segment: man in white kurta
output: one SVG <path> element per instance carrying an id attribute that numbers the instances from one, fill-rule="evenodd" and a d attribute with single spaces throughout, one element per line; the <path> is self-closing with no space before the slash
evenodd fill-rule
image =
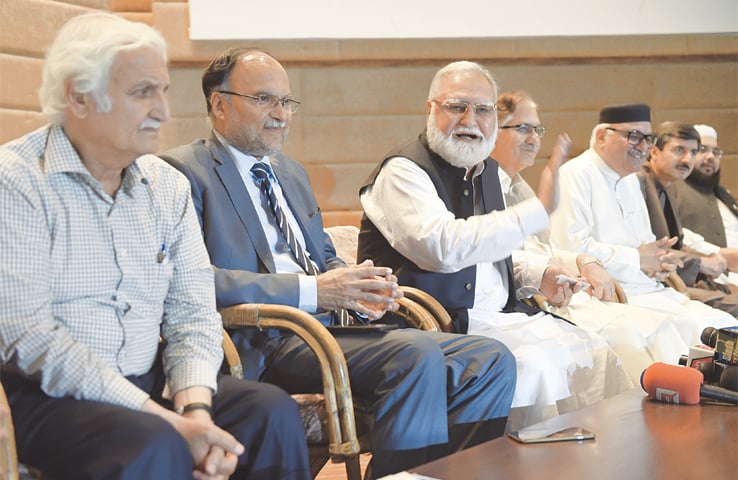
<path id="1" fill-rule="evenodd" d="M 669 250 L 675 239 L 656 239 L 651 229 L 646 207 L 635 172 L 639 170 L 653 141 L 649 106 L 636 104 L 606 107 L 600 113 L 600 121 L 593 131 L 590 149 L 563 165 L 560 171 L 561 198 L 559 207 L 551 218 L 551 241 L 553 248 L 586 253 L 599 259 L 614 278 L 620 283 L 628 297 L 628 303 L 672 314 L 684 342 L 689 345 L 700 343 L 700 335 L 704 328 L 711 326 L 719 328 L 738 324 L 734 317 L 688 298 L 661 283 L 676 267 L 676 256 Z"/>
<path id="2" fill-rule="evenodd" d="M 427 106 L 427 132 L 383 161 L 362 190 L 361 201 L 365 211 L 359 242 L 359 260 L 370 257 L 396 271 L 402 285 L 406 268 L 421 269 L 420 274 L 433 279 L 433 287 L 442 290 L 467 289 L 474 301 L 462 308 L 468 315 L 468 333 L 493 337 L 505 343 L 515 355 L 518 366 L 518 377 L 509 426 L 516 428 L 589 404 L 633 386 L 616 355 L 601 337 L 541 312 L 529 316 L 523 313 L 504 313 L 511 287 L 505 269 L 499 266 L 528 235 L 546 226 L 552 202 L 548 194 L 543 202 L 535 197 L 513 209 L 492 211 L 481 199 L 495 187 L 499 194 L 499 179 L 496 174 L 497 165 L 488 158 L 496 135 L 496 84 L 481 66 L 467 62 L 456 62 L 439 71 L 432 84 Z M 462 218 L 446 201 L 473 205 L 473 214 Z M 443 193 L 433 179 L 458 190 L 458 198 Z M 471 268 L 475 271 L 467 281 L 454 280 L 454 275 Z M 452 311 L 457 305 L 443 304 Z"/>
<path id="3" fill-rule="evenodd" d="M 523 247 L 513 252 L 516 284 L 535 288 L 545 295 L 550 310 L 570 320 L 581 328 L 596 333 L 606 340 L 622 361 L 632 382 L 637 385 L 644 368 L 658 361 L 676 364 L 680 356 L 688 350 L 673 323 L 671 315 L 617 302 L 615 282 L 596 258 L 585 254 L 566 251 L 553 252 L 550 245 L 549 230 L 545 229 L 525 239 Z M 540 121 L 537 106 L 529 95 L 524 92 L 501 93 L 497 103 L 500 127 L 495 148 L 492 155 L 500 165 L 499 175 L 507 207 L 511 208 L 536 196 L 519 173 L 533 164 L 541 146 L 541 137 L 546 132 Z M 561 293 L 562 288 L 555 278 L 560 274 L 580 279 L 592 286 L 576 293 L 569 299 Z M 570 144 L 568 134 L 558 135 L 552 154 L 567 157 Z"/>

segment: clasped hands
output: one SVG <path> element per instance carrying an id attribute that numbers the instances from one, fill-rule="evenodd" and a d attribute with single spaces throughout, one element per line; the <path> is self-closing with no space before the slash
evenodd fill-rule
<path id="1" fill-rule="evenodd" d="M 662 282 L 673 272 L 684 265 L 682 259 L 682 252 L 670 249 L 677 241 L 678 237 L 664 237 L 653 242 L 643 244 L 638 248 L 641 270 L 650 277 Z"/>
<path id="2" fill-rule="evenodd" d="M 388 311 L 395 311 L 400 307 L 396 300 L 403 296 L 399 289 L 396 277 L 388 267 L 375 267 L 371 260 L 366 260 L 358 265 L 332 269 L 317 276 L 318 307 L 326 310 L 347 309 L 356 311 L 369 316 L 370 322 L 379 319 Z"/>
<path id="3" fill-rule="evenodd" d="M 227 480 L 236 469 L 238 457 L 245 451 L 245 447 L 233 436 L 213 423 L 209 413 L 203 410 L 194 410 L 180 415 L 159 405 L 151 399 L 147 399 L 143 406 L 142 411 L 158 415 L 170 423 L 185 440 L 189 448 L 193 461 L 193 480 Z"/>

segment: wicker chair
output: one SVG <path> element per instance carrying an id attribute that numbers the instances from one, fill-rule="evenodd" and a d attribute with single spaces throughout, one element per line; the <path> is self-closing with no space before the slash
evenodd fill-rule
<path id="1" fill-rule="evenodd" d="M 345 462 L 348 480 L 361 480 L 359 454 L 370 449 L 368 437 L 359 438 L 356 425 L 356 411 L 361 412 L 365 419 L 368 411 L 363 405 L 355 409 L 351 393 L 347 366 L 342 351 L 328 330 L 314 317 L 296 308 L 282 305 L 252 304 L 242 304 L 220 309 L 225 328 L 276 328 L 295 332 L 314 352 L 320 365 L 323 384 L 323 393 L 311 395 L 293 395 L 299 406 L 307 432 L 312 476 L 315 477 L 329 458 L 334 462 Z M 227 334 L 224 340 L 224 351 L 231 375 L 242 379 L 243 373 L 239 355 Z"/>
<path id="2" fill-rule="evenodd" d="M 229 329 L 242 328 L 277 328 L 293 332 L 303 339 L 316 355 L 321 369 L 323 384 L 323 394 L 292 394 L 298 404 L 306 431 L 313 479 L 329 459 L 335 463 L 344 462 L 348 480 L 361 480 L 359 454 L 371 451 L 369 429 L 371 411 L 367 402 L 352 398 L 347 366 L 343 354 L 334 338 L 324 326 L 311 315 L 293 307 L 282 305 L 252 304 L 242 304 L 220 309 L 224 327 Z M 420 290 L 403 287 L 406 297 L 401 299 L 398 314 L 409 326 L 424 330 L 442 330 L 441 325 L 450 325 L 450 318 L 437 301 Z M 243 370 L 238 352 L 226 332 L 223 344 L 227 364 L 231 375 L 242 379 Z M 440 322 L 435 316 L 442 313 Z"/>
<path id="3" fill-rule="evenodd" d="M 299 406 L 308 437 L 312 474 L 314 478 L 329 458 L 336 462 L 346 462 L 347 480 L 361 480 L 359 453 L 369 450 L 368 435 L 360 438 L 356 430 L 355 417 L 368 420 L 369 408 L 360 402 L 355 410 L 352 400 L 347 368 L 343 354 L 335 340 L 314 317 L 293 307 L 278 305 L 245 304 L 227 308 L 221 311 L 225 327 L 234 328 L 251 326 L 259 328 L 279 328 L 293 331 L 305 341 L 315 353 L 321 366 L 324 394 L 303 394 L 293 395 Z M 0 419 L 0 429 L 7 433 L 7 438 L 0 440 L 0 480 L 31 480 L 42 478 L 40 472 L 28 471 L 22 464 L 19 469 L 12 418 L 8 415 Z M 243 370 L 239 355 L 228 333 L 224 331 L 223 348 L 230 375 L 243 379 Z M 0 405 L 9 408 L 5 392 L 0 383 Z M 364 432 L 369 432 L 366 421 L 362 424 Z"/>

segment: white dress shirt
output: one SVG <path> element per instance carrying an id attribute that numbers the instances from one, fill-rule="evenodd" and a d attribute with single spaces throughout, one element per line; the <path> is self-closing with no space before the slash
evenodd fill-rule
<path id="1" fill-rule="evenodd" d="M 295 273 L 299 275 L 299 301 L 298 308 L 309 313 L 314 313 L 318 310 L 317 301 L 317 277 L 307 274 L 297 262 L 290 250 L 277 224 L 273 214 L 264 203 L 260 188 L 255 181 L 250 169 L 259 161 L 270 165 L 269 157 L 265 156 L 260 160 L 244 153 L 230 145 L 219 133 L 214 131 L 217 138 L 228 150 L 233 158 L 240 175 L 255 208 L 263 231 L 270 246 L 275 265 L 276 273 Z M 297 240 L 309 256 L 304 237 L 284 195 L 279 180 L 271 173 L 269 179 L 280 206 L 284 212 Z"/>

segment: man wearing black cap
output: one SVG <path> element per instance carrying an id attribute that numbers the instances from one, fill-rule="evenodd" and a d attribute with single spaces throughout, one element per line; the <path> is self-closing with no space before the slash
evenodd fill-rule
<path id="1" fill-rule="evenodd" d="M 677 254 L 670 249 L 678 239 L 665 237 L 657 240 L 651 228 L 646 207 L 635 172 L 640 169 L 653 142 L 649 106 L 642 104 L 606 106 L 600 113 L 599 123 L 593 129 L 589 149 L 560 168 L 561 199 L 558 210 L 551 217 L 551 242 L 555 248 L 587 253 L 601 261 L 609 273 L 620 283 L 628 297 L 628 303 L 670 312 L 686 344 L 696 344 L 703 329 L 708 326 L 736 325 L 735 317 L 692 300 L 660 283 L 681 264 Z"/>

